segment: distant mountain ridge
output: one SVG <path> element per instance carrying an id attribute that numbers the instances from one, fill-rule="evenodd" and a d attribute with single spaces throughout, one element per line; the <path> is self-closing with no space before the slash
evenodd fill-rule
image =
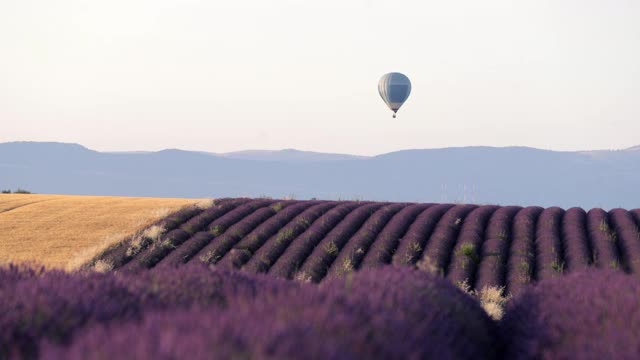
<path id="1" fill-rule="evenodd" d="M 366 156 L 359 156 L 346 154 L 326 153 L 296 150 L 297 149 L 285 149 L 281 150 L 248 150 L 216 154 L 225 158 L 252 160 L 271 161 L 285 161 L 289 162 L 294 161 L 332 161 L 355 160 L 370 158 Z"/>
<path id="2" fill-rule="evenodd" d="M 199 151 L 194 151 L 196 152 L 209 155 L 235 159 L 266 161 L 283 161 L 287 162 L 306 161 L 330 161 L 353 160 L 369 158 L 371 157 L 345 154 L 312 152 L 310 151 L 304 151 L 293 149 L 284 149 L 280 150 L 246 150 L 223 153 L 219 153 Z M 108 152 L 112 154 L 148 154 L 152 151 L 122 151 L 120 152 Z"/>
<path id="3" fill-rule="evenodd" d="M 328 154 L 288 149 L 278 151 L 254 150 L 220 154 L 172 149 L 153 152 L 98 152 L 77 144 L 30 142 L 0 143 L 0 189 L 24 188 L 35 192 L 46 193 L 178 197 L 294 196 L 299 198 L 387 200 L 392 201 L 461 202 L 572 207 L 640 208 L 640 146 L 614 151 L 603 150 L 571 152 L 562 152 L 523 147 L 469 147 L 405 150 L 369 157 L 340 154 Z"/>

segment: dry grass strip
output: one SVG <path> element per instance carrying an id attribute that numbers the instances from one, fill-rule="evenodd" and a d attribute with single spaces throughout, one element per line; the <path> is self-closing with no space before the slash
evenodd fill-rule
<path id="1" fill-rule="evenodd" d="M 199 202 L 193 199 L 151 198 L 23 194 L 0 194 L 0 264 L 10 262 L 26 262 L 43 264 L 48 267 L 71 270 L 78 267 L 109 246 L 145 227 L 162 217 L 182 207 Z"/>

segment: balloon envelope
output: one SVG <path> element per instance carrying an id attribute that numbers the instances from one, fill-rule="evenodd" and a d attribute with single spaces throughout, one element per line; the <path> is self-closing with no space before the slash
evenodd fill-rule
<path id="1" fill-rule="evenodd" d="M 380 95 L 388 106 L 395 114 L 407 99 L 411 92 L 411 83 L 407 76 L 403 74 L 395 72 L 394 72 L 383 75 L 378 84 L 378 88 Z"/>

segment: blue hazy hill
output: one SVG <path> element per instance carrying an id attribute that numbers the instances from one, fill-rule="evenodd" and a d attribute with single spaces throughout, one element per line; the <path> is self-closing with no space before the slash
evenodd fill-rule
<path id="1" fill-rule="evenodd" d="M 307 152 L 290 149 L 279 151 L 250 151 L 225 154 L 216 154 L 172 149 L 155 152 L 106 153 L 94 151 L 76 144 L 25 142 L 0 143 L 0 189 L 24 188 L 39 193 L 179 197 L 294 196 L 299 199 L 309 198 L 441 202 L 462 202 L 573 207 L 640 208 L 640 147 L 614 151 L 561 152 L 522 147 L 471 147 L 399 151 L 372 157 Z"/>

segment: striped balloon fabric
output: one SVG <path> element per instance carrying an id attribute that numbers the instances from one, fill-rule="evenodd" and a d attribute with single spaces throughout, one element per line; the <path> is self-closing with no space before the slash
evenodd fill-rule
<path id="1" fill-rule="evenodd" d="M 389 108 L 394 112 L 393 118 L 395 118 L 397 112 L 410 95 L 411 91 L 411 83 L 408 77 L 401 73 L 394 72 L 383 75 L 379 82 L 378 87 L 380 95 Z"/>

